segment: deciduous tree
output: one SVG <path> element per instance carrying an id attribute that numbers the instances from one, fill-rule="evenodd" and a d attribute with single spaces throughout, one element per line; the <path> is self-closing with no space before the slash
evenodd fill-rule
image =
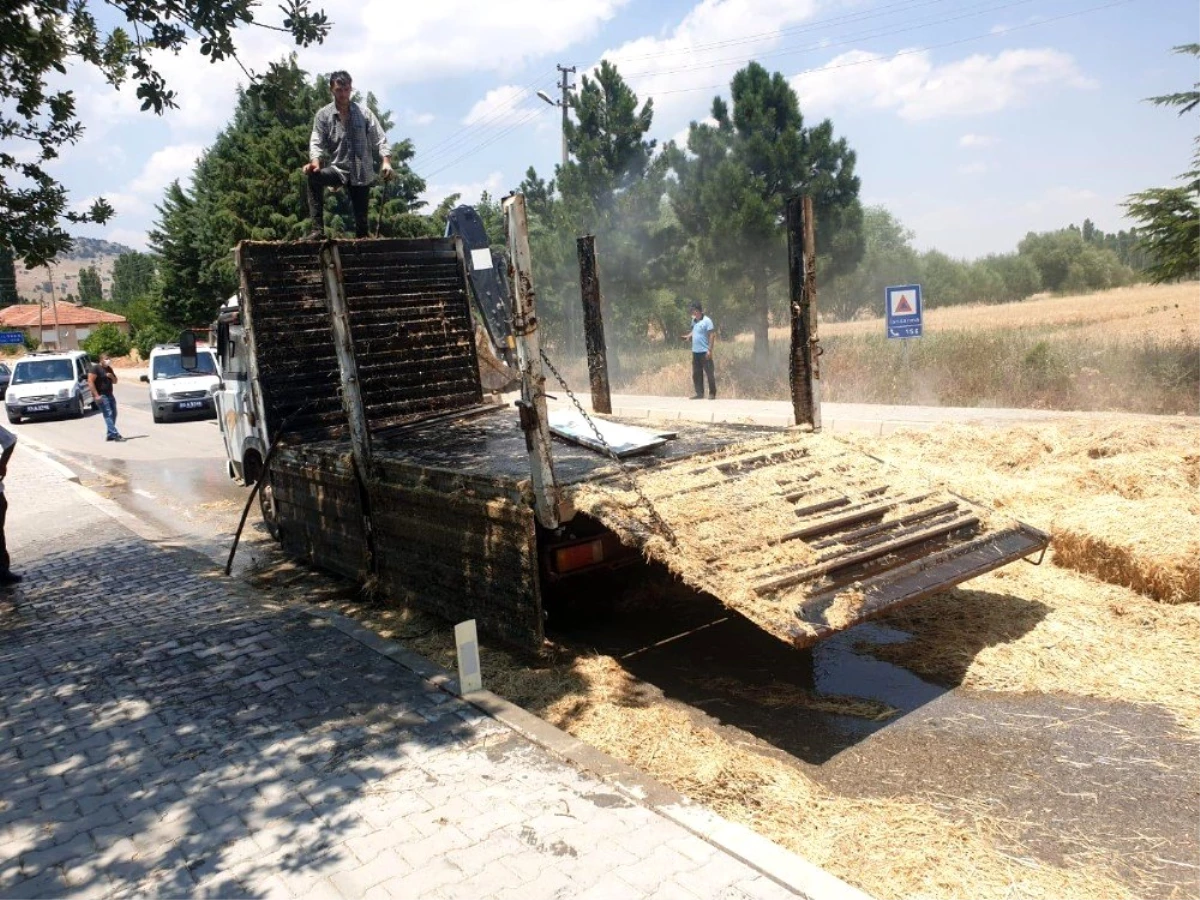
<path id="1" fill-rule="evenodd" d="M 92 306 L 104 302 L 101 279 L 95 267 L 88 266 L 80 270 L 79 277 L 79 300 L 85 305 Z"/>
<path id="2" fill-rule="evenodd" d="M 67 190 L 51 173 L 51 166 L 63 147 L 77 143 L 85 127 L 78 117 L 73 92 L 49 87 L 51 73 L 62 73 L 75 66 L 92 66 L 115 88 L 128 81 L 134 84 L 143 109 L 160 114 L 176 105 L 176 94 L 155 66 L 155 52 L 177 53 L 188 41 L 197 40 L 201 54 L 213 61 L 236 58 L 235 31 L 242 25 L 269 27 L 256 19 L 258 3 L 245 0 L 107 0 L 120 14 L 125 24 L 111 29 L 102 28 L 95 17 L 96 0 L 28 0 L 4 6 L 0 34 L 0 137 L 6 148 L 22 147 L 26 152 L 0 151 L 0 244 L 8 246 L 29 267 L 41 266 L 71 245 L 62 222 L 105 222 L 116 212 L 102 197 L 83 212 L 69 211 Z M 322 41 L 330 26 L 323 11 L 310 10 L 309 0 L 281 0 L 284 17 L 278 29 L 288 33 L 301 46 Z"/>

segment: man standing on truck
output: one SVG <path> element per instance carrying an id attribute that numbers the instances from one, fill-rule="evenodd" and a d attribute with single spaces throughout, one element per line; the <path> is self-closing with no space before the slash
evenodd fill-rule
<path id="1" fill-rule="evenodd" d="M 110 357 L 102 355 L 98 363 L 91 367 L 88 376 L 88 383 L 96 402 L 102 412 L 107 432 L 106 441 L 125 441 L 116 428 L 117 408 L 113 388 L 118 379 L 111 365 Z"/>
<path id="2" fill-rule="evenodd" d="M 693 359 L 693 376 L 694 394 L 691 399 L 704 399 L 704 379 L 706 374 L 709 390 L 709 399 L 716 399 L 715 368 L 712 352 L 715 341 L 715 328 L 711 319 L 705 315 L 702 306 L 699 302 L 692 302 L 690 309 L 693 322 L 691 331 L 681 336 L 684 341 L 691 339 Z"/>
<path id="3" fill-rule="evenodd" d="M 345 71 L 335 71 L 328 77 L 333 101 L 316 112 L 310 139 L 309 153 L 310 161 L 302 168 L 307 177 L 308 202 L 312 229 L 305 240 L 324 240 L 324 191 L 326 187 L 345 187 L 352 205 L 357 239 L 367 237 L 369 191 L 376 178 L 371 150 L 376 148 L 382 160 L 381 175 L 384 181 L 390 181 L 393 175 L 387 138 L 377 118 L 370 109 L 351 100 L 353 90 L 351 76 Z M 322 166 L 322 156 L 327 157 L 327 164 Z"/>

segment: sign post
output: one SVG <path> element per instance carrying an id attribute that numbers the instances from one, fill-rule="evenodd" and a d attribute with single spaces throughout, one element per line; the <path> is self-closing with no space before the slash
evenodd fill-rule
<path id="1" fill-rule="evenodd" d="M 909 350 L 908 339 L 923 336 L 923 303 L 921 286 L 917 284 L 890 286 L 885 288 L 885 313 L 886 333 L 887 339 L 902 339 L 904 362 L 907 369 L 909 358 Z"/>

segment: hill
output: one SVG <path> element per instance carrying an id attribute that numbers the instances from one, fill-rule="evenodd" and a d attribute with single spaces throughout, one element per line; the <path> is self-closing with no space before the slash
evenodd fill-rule
<path id="1" fill-rule="evenodd" d="M 103 292 L 107 300 L 111 290 L 113 265 L 118 257 L 133 250 L 125 245 L 100 239 L 81 237 L 74 237 L 71 251 L 59 257 L 48 269 L 44 267 L 29 270 L 18 264 L 16 268 L 17 294 L 24 299 L 31 301 L 49 301 L 52 296 L 59 301 L 66 300 L 69 296 L 77 299 L 79 274 L 82 269 L 95 266 L 100 276 Z"/>

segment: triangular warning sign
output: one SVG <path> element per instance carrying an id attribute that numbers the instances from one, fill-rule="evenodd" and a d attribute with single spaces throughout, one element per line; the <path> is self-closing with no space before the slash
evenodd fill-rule
<path id="1" fill-rule="evenodd" d="M 894 304 L 893 315 L 914 314 L 915 311 L 909 301 L 908 295 L 902 293 Z"/>

